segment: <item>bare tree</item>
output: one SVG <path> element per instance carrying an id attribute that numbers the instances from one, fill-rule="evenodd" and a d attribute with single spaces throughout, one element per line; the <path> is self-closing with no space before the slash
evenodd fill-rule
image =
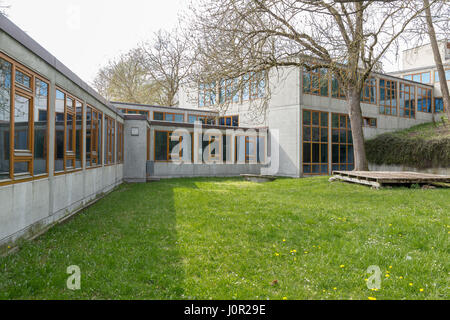
<path id="1" fill-rule="evenodd" d="M 10 7 L 9 5 L 5 4 L 5 2 L 1 0 L 0 1 L 0 14 L 2 14 L 6 16 L 7 16 L 7 11 Z"/>
<path id="2" fill-rule="evenodd" d="M 153 104 L 159 104 L 163 101 L 162 90 L 159 83 L 155 82 L 148 78 L 146 72 L 140 63 L 139 55 L 137 50 L 132 50 L 125 54 L 121 55 L 118 59 L 110 61 L 105 67 L 101 68 L 93 82 L 93 85 L 99 93 L 109 100 L 122 101 L 134 103 Z"/>
<path id="3" fill-rule="evenodd" d="M 431 12 L 431 8 L 429 0 L 422 0 L 425 8 L 425 17 L 427 29 L 427 32 L 431 45 L 436 66 L 438 71 L 441 90 L 443 98 L 444 106 L 448 116 L 448 119 L 450 119 L 450 101 L 449 90 L 445 73 L 439 48 L 433 21 L 433 17 Z M 443 1 L 437 4 L 441 6 L 439 12 L 443 13 L 447 13 L 447 24 L 450 19 L 449 12 L 450 14 L 450 5 Z M 447 45 L 445 43 L 445 48 Z M 447 39 L 444 40 L 447 41 Z"/>
<path id="4" fill-rule="evenodd" d="M 178 104 L 177 95 L 179 88 L 181 82 L 185 80 L 192 64 L 192 59 L 188 57 L 188 45 L 186 39 L 179 34 L 176 29 L 170 32 L 161 30 L 154 34 L 153 39 L 141 45 L 139 49 L 139 60 L 149 79 L 154 82 L 159 84 L 163 92 L 164 99 L 162 100 L 162 104 L 168 106 L 175 106 Z"/>
<path id="5" fill-rule="evenodd" d="M 262 71 L 292 66 L 308 69 L 326 68 L 339 82 L 346 94 L 353 138 L 355 161 L 355 170 L 363 171 L 368 170 L 364 144 L 363 123 L 360 101 L 365 82 L 373 71 L 379 70 L 380 61 L 406 28 L 425 9 L 415 10 L 418 1 L 375 1 L 287 0 L 226 0 L 220 1 L 200 0 L 193 3 L 190 10 L 193 17 L 191 32 L 198 58 L 193 69 L 198 75 L 195 80 L 202 83 L 227 79 L 246 79 L 245 75 L 257 73 Z M 267 100 L 260 108 L 267 108 Z"/>

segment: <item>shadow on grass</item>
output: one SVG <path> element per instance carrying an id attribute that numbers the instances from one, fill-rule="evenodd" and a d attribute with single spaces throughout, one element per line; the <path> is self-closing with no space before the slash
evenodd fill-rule
<path id="1" fill-rule="evenodd" d="M 177 246 L 177 220 L 174 196 L 176 181 L 172 183 L 138 184 L 124 184 L 114 192 L 87 209 L 65 224 L 57 226 L 36 240 L 25 244 L 18 253 L 4 258 L 0 258 L 0 299 L 184 299 L 183 283 L 184 277 L 182 262 Z M 69 276 L 66 272 L 67 266 L 76 265 L 81 268 L 81 290 L 73 291 L 67 289 L 66 282 Z M 181 186 L 196 188 L 195 184 L 189 184 L 185 181 Z"/>

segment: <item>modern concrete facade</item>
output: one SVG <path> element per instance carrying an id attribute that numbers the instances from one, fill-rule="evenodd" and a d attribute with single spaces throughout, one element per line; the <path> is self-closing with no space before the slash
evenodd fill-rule
<path id="1" fill-rule="evenodd" d="M 273 140 L 276 133 L 279 150 L 279 169 L 277 174 L 282 176 L 299 177 L 321 174 L 329 174 L 336 169 L 347 170 L 352 170 L 351 161 L 346 160 L 346 165 L 342 167 L 340 159 L 336 164 L 333 158 L 337 157 L 333 149 L 334 145 L 341 147 L 333 142 L 335 128 L 332 121 L 334 117 L 348 114 L 348 106 L 345 97 L 332 97 L 336 89 L 331 79 L 327 80 L 324 86 L 325 94 L 307 92 L 305 81 L 310 81 L 310 74 L 305 71 L 295 67 L 288 67 L 269 72 L 265 81 L 266 94 L 270 95 L 265 112 L 257 119 L 253 119 L 249 114 L 253 104 L 257 104 L 259 99 L 245 101 L 241 98 L 236 102 L 231 103 L 224 115 L 233 115 L 238 114 L 244 123 L 250 127 L 268 127 L 269 140 Z M 374 85 L 369 89 L 374 99 L 369 102 L 362 102 L 361 106 L 365 123 L 363 130 L 365 138 L 371 138 L 382 133 L 407 128 L 418 124 L 432 121 L 434 116 L 431 95 L 424 103 L 424 98 L 417 93 L 422 90 L 433 96 L 433 86 L 385 74 L 374 73 L 371 77 Z M 305 146 L 305 134 L 312 134 L 307 131 L 317 129 L 324 130 L 325 138 L 326 150 L 319 152 L 325 157 L 319 161 L 310 161 L 311 167 L 304 160 L 315 155 L 305 155 L 305 149 L 311 146 L 322 144 L 322 141 L 309 141 Z M 180 103 L 184 106 L 203 110 L 208 108 L 199 106 L 198 94 L 195 89 L 187 85 L 180 94 Z M 312 124 L 304 126 L 305 122 L 304 115 L 309 113 L 313 116 L 318 114 L 327 118 L 322 128 Z M 386 82 L 396 87 L 390 101 L 389 114 L 386 113 L 387 106 L 385 96 L 387 95 Z M 351 144 L 347 139 L 346 154 L 353 154 Z M 413 94 L 405 93 L 405 88 L 412 88 Z M 419 104 L 424 111 L 417 110 Z M 405 104 L 409 106 L 408 110 L 405 109 Z"/>
<path id="2" fill-rule="evenodd" d="M 48 167 L 45 173 L 37 176 L 15 176 L 0 180 L 0 246 L 12 243 L 22 237 L 30 237 L 44 230 L 53 224 L 65 218 L 114 188 L 123 181 L 123 164 L 117 163 L 110 165 L 101 164 L 91 168 L 86 167 L 86 144 L 82 143 L 82 168 L 62 172 L 55 172 L 54 162 L 55 156 L 55 106 L 56 100 L 55 93 L 57 87 L 66 91 L 83 103 L 83 128 L 86 128 L 86 106 L 90 106 L 100 111 L 105 116 L 111 117 L 117 123 L 124 123 L 123 116 L 107 101 L 98 94 L 54 57 L 1 14 L 0 15 L 0 58 L 9 59 L 22 68 L 31 71 L 49 83 L 48 98 L 48 109 L 47 128 L 48 132 L 47 145 L 45 151 L 48 155 Z M 86 129 L 82 134 L 82 140 L 86 141 Z M 105 149 L 101 149 L 102 155 Z"/>
<path id="3" fill-rule="evenodd" d="M 198 89 L 185 86 L 179 93 L 180 107 L 152 106 L 132 103 L 107 101 L 8 19 L 0 16 L 0 249 L 22 238 L 35 235 L 82 209 L 123 182 L 143 183 L 155 179 L 180 177 L 237 176 L 244 174 L 265 174 L 293 177 L 330 174 L 334 169 L 352 170 L 353 155 L 346 100 L 335 81 L 328 75 L 318 85 L 314 77 L 325 77 L 292 67 L 269 71 L 245 92 L 236 93 L 225 113 L 220 111 L 218 98 L 207 107 Z M 435 90 L 432 85 L 383 74 L 373 74 L 362 103 L 362 109 L 365 120 L 364 134 L 367 139 L 381 133 L 409 127 L 433 120 L 432 96 Z M 267 101 L 267 107 L 255 112 L 255 105 Z M 221 88 L 219 84 L 212 95 L 219 97 Z"/>
<path id="4" fill-rule="evenodd" d="M 406 79 L 414 80 L 423 83 L 431 85 L 434 87 L 434 99 L 435 97 L 434 105 L 436 111 L 440 111 L 443 109 L 443 105 L 441 87 L 431 46 L 431 44 L 427 44 L 420 46 L 403 51 L 402 58 L 402 70 L 390 73 L 392 75 Z M 444 40 L 438 42 L 439 49 L 446 76 L 447 85 L 450 85 L 450 41 Z"/>

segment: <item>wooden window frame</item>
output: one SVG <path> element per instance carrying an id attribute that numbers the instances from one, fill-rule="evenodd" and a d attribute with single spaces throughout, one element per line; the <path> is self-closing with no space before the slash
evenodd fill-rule
<path id="1" fill-rule="evenodd" d="M 91 140 L 89 153 L 90 155 L 89 162 L 87 158 L 88 150 L 86 150 L 86 168 L 95 168 L 103 166 L 102 155 L 102 145 L 103 147 L 102 139 L 103 133 L 102 135 L 103 129 L 103 113 L 90 105 L 87 105 L 86 116 L 86 120 L 87 122 L 88 109 L 91 109 L 91 127 L 89 131 L 86 126 L 86 140 L 89 133 Z M 96 115 L 96 119 L 97 123 L 94 124 L 94 114 Z M 101 129 L 99 126 L 99 119 L 101 119 Z"/>
<path id="2" fill-rule="evenodd" d="M 116 164 L 115 149 L 116 151 L 115 144 L 116 130 L 115 119 L 107 115 L 106 114 L 104 118 L 105 126 L 105 144 L 104 165 L 106 166 L 110 166 Z"/>
<path id="3" fill-rule="evenodd" d="M 221 161 L 222 157 L 222 134 L 220 137 L 216 137 L 218 136 L 214 134 L 210 134 L 206 135 L 208 136 L 208 161 Z M 219 150 L 216 150 L 214 157 L 212 157 L 211 150 L 211 144 L 216 141 L 216 138 L 220 138 L 217 140 L 219 140 L 218 144 L 219 146 Z M 202 150 L 202 154 L 204 152 L 203 148 Z"/>
<path id="4" fill-rule="evenodd" d="M 403 79 L 421 83 L 424 84 L 429 84 L 433 83 L 432 80 L 431 75 L 432 75 L 431 71 L 424 71 L 426 72 L 417 73 L 407 74 L 403 75 L 403 76 Z M 422 75 L 428 73 L 431 80 L 427 83 L 422 82 Z M 413 80 L 414 76 L 416 76 L 419 75 L 420 77 L 420 81 L 417 81 Z M 412 78 L 410 79 L 408 79 L 404 78 L 407 76 Z"/>
<path id="5" fill-rule="evenodd" d="M 154 146 L 154 151 L 153 153 L 155 162 L 172 162 L 173 160 L 171 157 L 170 147 L 171 137 L 174 131 L 168 130 L 155 130 L 154 133 L 154 140 L 153 138 Z M 165 132 L 167 133 L 166 142 L 167 143 L 166 150 L 166 160 L 156 160 L 156 133 L 159 132 Z M 183 156 L 182 152 L 183 150 L 181 147 L 179 153 L 180 161 L 182 161 L 182 156 Z M 179 135 L 179 143 L 182 143 L 183 139 L 183 135 Z M 193 145 L 193 141 L 191 141 L 191 145 Z M 191 156 L 192 158 L 192 154 L 191 152 Z"/>
<path id="6" fill-rule="evenodd" d="M 364 84 L 361 98 L 361 102 L 369 104 L 377 105 L 377 92 L 378 82 L 377 78 L 373 77 L 369 77 L 365 82 Z M 371 96 L 367 97 L 365 96 L 365 92 L 366 88 L 368 88 Z M 375 80 L 375 84 L 372 84 L 371 80 Z M 372 99 L 370 98 L 374 98 L 373 102 L 371 101 Z M 371 95 L 373 91 L 374 95 Z"/>
<path id="7" fill-rule="evenodd" d="M 123 164 L 124 154 L 124 131 L 123 133 L 124 128 L 124 124 L 119 122 L 117 122 L 117 164 Z"/>
<path id="8" fill-rule="evenodd" d="M 377 118 L 367 117 L 363 117 L 363 127 L 372 128 L 377 128 L 377 122 L 378 124 Z M 370 124 L 371 120 L 375 120 L 375 126 L 374 126 Z"/>
<path id="9" fill-rule="evenodd" d="M 244 137 L 244 163 L 247 164 L 257 164 L 257 135 L 253 136 L 249 136 L 244 134 L 238 134 L 236 135 L 235 136 L 235 143 L 234 148 L 235 154 L 234 159 L 236 164 L 242 164 L 242 162 L 238 162 L 238 152 L 237 148 L 238 144 L 237 142 L 239 137 Z M 250 155 L 247 145 L 248 144 L 250 143 L 250 138 L 252 138 L 255 140 L 252 142 L 254 145 L 254 154 Z M 253 158 L 254 158 L 254 162 L 250 162 Z"/>
<path id="10" fill-rule="evenodd" d="M 240 99 L 240 91 L 238 87 L 238 81 L 237 78 L 234 79 L 221 80 L 219 83 L 219 104 L 230 103 L 239 103 Z M 235 101 L 235 97 L 237 97 L 237 101 Z M 228 95 L 229 92 L 231 92 L 231 95 Z M 230 89 L 231 86 L 231 91 Z"/>
<path id="11" fill-rule="evenodd" d="M 398 110 L 399 109 L 398 104 L 398 93 L 399 87 L 398 82 L 399 81 L 382 78 L 384 79 L 380 79 L 379 84 L 379 113 L 380 115 L 391 116 L 397 117 L 399 113 Z M 381 90 L 384 89 L 385 93 L 383 103 L 385 104 L 382 104 L 381 95 Z M 387 95 L 387 90 L 390 90 L 391 93 L 388 100 L 386 99 Z M 396 100 L 395 106 L 390 103 L 393 99 L 391 98 L 395 97 L 395 102 Z M 384 112 L 382 114 L 381 110 L 381 106 L 382 107 L 384 108 Z M 381 81 L 383 80 L 384 82 L 384 86 L 381 86 Z M 390 111 L 390 113 L 386 113 L 387 107 Z M 392 111 L 394 108 L 396 113 L 394 114 L 393 115 Z M 387 85 L 388 81 L 392 85 L 388 86 Z M 389 104 L 387 104 L 387 101 L 389 101 Z"/>
<path id="12" fill-rule="evenodd" d="M 329 121 L 330 113 L 325 111 L 314 110 L 308 109 L 302 109 L 302 118 L 304 113 L 305 112 L 310 112 L 310 124 L 305 124 L 303 117 L 301 122 L 302 124 L 302 137 L 301 141 L 302 155 L 301 162 L 303 175 L 310 176 L 328 175 L 329 171 L 329 164 L 330 160 L 329 149 Z M 313 162 L 313 145 L 318 143 L 319 147 L 319 162 Z M 310 162 L 304 162 L 304 144 L 309 144 L 310 152 Z M 322 154 L 322 145 L 326 145 L 327 153 L 327 163 L 321 162 Z M 318 141 L 313 141 L 313 128 L 317 128 L 319 132 L 319 137 Z M 326 129 L 327 135 L 327 141 L 325 142 L 322 141 L 321 136 L 322 129 Z M 306 127 L 310 128 L 310 140 L 305 140 L 305 136 L 304 132 Z M 313 113 L 318 113 L 319 115 L 318 125 L 313 124 Z M 322 114 L 326 114 L 327 118 L 327 125 L 325 126 L 322 125 Z M 311 172 L 305 173 L 304 166 L 308 164 L 311 168 Z M 313 166 L 319 166 L 319 172 L 313 172 Z M 322 173 L 322 166 L 327 165 L 327 171 Z"/>
<path id="13" fill-rule="evenodd" d="M 398 107 L 398 113 L 399 117 L 406 118 L 415 119 L 416 109 L 416 87 L 415 85 L 399 82 L 398 95 L 399 100 Z M 410 102 L 413 101 L 413 106 L 410 106 L 410 108 L 406 108 L 406 105 L 405 94 L 408 94 L 410 97 Z M 411 88 L 412 88 L 414 92 L 413 99 L 411 99 Z M 405 111 L 408 110 L 410 115 L 406 116 Z M 401 110 L 403 110 L 403 115 L 401 115 Z M 402 101 L 403 103 L 403 108 L 402 105 Z M 402 91 L 402 87 L 403 85 L 403 89 Z"/>
<path id="14" fill-rule="evenodd" d="M 350 123 L 350 118 L 348 114 L 338 113 L 330 113 L 331 117 L 331 135 L 330 139 L 331 149 L 331 156 L 328 158 L 331 164 L 332 172 L 335 171 L 332 166 L 337 165 L 339 167 L 337 171 L 342 170 L 341 167 L 343 164 L 347 168 L 343 171 L 349 171 L 353 170 L 355 164 L 354 161 L 354 147 L 352 133 Z M 349 151 L 349 146 L 353 146 L 353 163 L 347 162 L 349 161 L 343 162 L 341 160 L 341 153 L 340 151 L 343 144 L 346 148 L 346 154 L 348 159 Z M 333 145 L 337 145 L 339 152 L 338 156 L 339 162 L 337 163 L 333 162 Z M 338 127 L 333 127 L 333 115 L 338 116 L 339 122 Z M 338 142 L 333 142 L 333 131 L 338 129 Z M 345 129 L 340 126 L 341 117 L 345 115 L 346 123 Z M 341 131 L 345 131 L 346 135 L 346 143 L 341 142 Z M 352 138 L 352 142 L 349 144 L 349 134 Z"/>
<path id="15" fill-rule="evenodd" d="M 336 75 L 332 73 L 330 77 L 330 97 L 336 99 L 343 100 L 347 100 L 347 97 L 345 91 L 342 86 L 339 80 L 336 76 Z M 337 94 L 335 95 L 333 95 L 333 81 L 336 81 L 337 85 Z"/>
<path id="16" fill-rule="evenodd" d="M 436 80 L 436 76 L 440 77 L 439 76 L 439 74 L 437 70 L 434 70 L 433 73 L 434 78 L 433 83 L 440 83 L 440 80 Z M 444 68 L 444 74 L 446 75 L 447 71 L 450 71 L 450 68 L 446 68 L 445 70 Z M 448 80 L 446 76 L 446 80 L 446 81 L 450 81 L 450 77 Z"/>
<path id="17" fill-rule="evenodd" d="M 203 125 L 208 125 L 207 121 L 209 120 L 213 120 L 215 123 L 215 117 L 213 117 L 206 115 L 202 115 L 188 114 L 187 117 L 187 122 L 192 124 L 194 123 L 189 122 L 189 118 L 191 117 L 195 117 L 195 119 L 194 124 L 196 120 L 202 122 Z M 201 121 L 204 120 L 206 121 Z"/>
<path id="18" fill-rule="evenodd" d="M 315 96 L 329 97 L 330 95 L 330 78 L 328 70 L 325 68 L 316 68 L 309 70 L 308 71 L 305 67 L 303 70 L 302 91 L 304 94 L 317 95 Z M 322 87 L 321 85 L 324 77 L 326 78 L 324 82 L 326 82 L 327 91 L 327 95 L 323 95 L 321 92 Z M 306 86 L 305 85 L 305 75 L 309 75 L 310 78 L 309 91 L 305 91 Z M 316 77 L 317 79 L 318 87 L 314 88 L 313 81 Z M 327 71 L 323 75 L 321 71 L 323 69 Z"/>
<path id="19" fill-rule="evenodd" d="M 201 107 L 205 107 L 212 106 L 217 104 L 217 86 L 215 81 L 207 84 L 205 83 L 200 83 L 198 86 L 198 106 Z M 202 95 L 203 97 L 203 104 L 200 103 L 201 99 L 200 99 Z M 215 100 L 213 103 L 212 99 L 213 95 Z M 200 87 L 203 86 L 203 88 Z"/>
<path id="20" fill-rule="evenodd" d="M 242 101 L 253 101 L 259 99 L 263 99 L 266 94 L 267 78 L 267 72 L 265 70 L 257 72 L 248 72 L 246 75 L 242 76 L 242 80 L 243 86 L 241 94 Z M 259 90 L 260 86 L 259 85 L 261 81 L 264 81 L 264 90 L 262 98 L 259 94 Z M 244 97 L 244 91 L 247 87 L 248 93 L 248 97 Z M 246 78 L 248 75 L 248 79 Z"/>
<path id="21" fill-rule="evenodd" d="M 185 120 L 185 115 L 184 113 L 168 112 L 154 111 L 153 114 L 153 120 L 156 121 L 162 121 L 174 123 L 184 123 L 186 119 Z M 183 121 L 180 122 L 176 121 L 172 121 L 166 120 L 166 115 L 168 115 L 169 114 L 174 116 L 174 119 L 176 115 L 180 115 L 183 116 Z M 155 120 L 155 113 L 163 114 L 163 120 Z"/>
<path id="22" fill-rule="evenodd" d="M 218 121 L 217 121 L 219 126 L 232 127 L 239 127 L 240 121 L 240 116 L 238 115 L 226 115 L 228 116 L 224 116 L 218 117 Z M 238 118 L 238 122 L 237 126 L 233 126 L 233 118 L 236 117 Z M 231 125 L 227 125 L 226 122 L 227 119 L 230 119 Z M 220 120 L 223 119 L 224 119 L 224 125 L 220 125 Z"/>
<path id="23" fill-rule="evenodd" d="M 77 129 L 76 125 L 77 121 L 76 119 L 77 111 L 76 112 L 77 102 L 81 103 L 81 133 L 83 136 L 84 128 L 84 110 L 85 106 L 84 102 L 80 99 L 74 96 L 65 90 L 60 87 L 56 86 L 55 93 L 57 89 L 64 94 L 64 133 L 63 156 L 63 171 L 56 171 L 56 165 L 54 171 L 54 175 L 60 175 L 75 172 L 82 171 L 84 167 L 83 158 L 83 138 L 80 139 L 80 157 L 81 167 L 76 169 L 76 135 Z M 72 135 L 71 139 L 73 146 L 73 150 L 68 151 L 67 147 L 67 123 L 68 115 L 71 115 L 75 124 L 72 131 Z M 70 111 L 67 103 L 68 98 L 74 102 Z M 72 161 L 73 167 L 67 167 L 67 161 Z M 55 151 L 56 149 L 56 124 L 55 126 Z M 54 115 L 56 116 L 56 111 Z M 56 151 L 55 156 L 56 158 Z"/>
<path id="24" fill-rule="evenodd" d="M 434 113 L 434 103 L 433 90 L 430 88 L 426 88 L 421 86 L 417 86 L 416 89 L 416 96 L 417 100 L 416 107 L 417 112 L 427 113 L 432 114 Z M 423 102 L 422 103 L 422 108 L 420 111 L 419 108 L 419 101 L 421 98 L 424 102 L 424 98 L 428 99 L 428 92 L 430 93 L 431 105 L 430 111 L 424 111 L 423 108 Z M 425 91 L 425 95 L 421 94 Z"/>
<path id="25" fill-rule="evenodd" d="M 50 106 L 50 81 L 43 77 L 39 74 L 34 72 L 10 57 L 0 52 L 0 58 L 11 64 L 10 102 L 9 142 L 9 178 L 0 181 L 0 186 L 3 186 L 18 183 L 47 178 L 49 175 L 49 152 L 50 120 L 49 116 Z M 44 149 L 46 161 L 46 172 L 42 174 L 34 174 L 34 155 L 35 157 L 34 142 L 35 135 L 34 128 L 34 115 L 36 108 L 35 104 L 36 92 L 36 79 L 43 82 L 47 85 L 47 119 L 45 143 Z M 29 99 L 28 140 L 28 150 L 15 150 L 15 123 L 14 119 L 15 113 L 15 99 L 16 95 L 22 96 Z M 15 82 L 16 70 L 30 77 L 30 89 Z M 28 173 L 21 173 L 15 174 L 14 169 L 15 163 L 22 163 L 26 162 L 28 166 Z"/>

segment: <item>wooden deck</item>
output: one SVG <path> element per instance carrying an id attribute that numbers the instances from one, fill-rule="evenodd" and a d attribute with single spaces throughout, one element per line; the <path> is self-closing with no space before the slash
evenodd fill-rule
<path id="1" fill-rule="evenodd" d="M 338 180 L 350 182 L 372 186 L 378 188 L 384 185 L 400 185 L 423 184 L 421 185 L 440 183 L 450 183 L 450 176 L 446 175 L 439 175 L 422 173 L 412 172 L 392 172 L 370 171 L 333 171 L 333 177 Z"/>

